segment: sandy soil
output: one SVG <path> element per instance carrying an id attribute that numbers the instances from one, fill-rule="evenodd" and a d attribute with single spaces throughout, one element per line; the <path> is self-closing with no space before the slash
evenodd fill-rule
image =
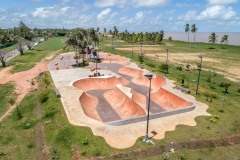
<path id="1" fill-rule="evenodd" d="M 222 75 L 226 78 L 230 80 L 235 82 L 239 82 L 240 80 L 240 67 L 230 67 L 226 68 L 223 64 L 223 60 L 213 59 L 215 58 L 210 58 L 206 57 L 206 54 L 199 54 L 204 57 L 203 60 L 203 61 L 206 65 L 211 66 L 217 69 L 222 71 L 217 71 L 215 72 Z M 185 65 L 189 63 L 194 67 L 196 67 L 196 65 L 195 64 L 191 64 L 190 61 L 200 62 L 200 59 L 196 57 L 200 55 L 196 53 L 169 53 L 169 57 L 168 58 L 169 62 L 171 62 L 177 64 L 181 64 Z M 156 54 L 146 54 L 146 56 L 154 58 L 159 59 L 160 62 L 166 61 L 166 54 L 164 53 L 158 53 Z M 206 70 L 212 71 L 210 69 L 206 69 L 203 63 L 203 68 Z"/>
<path id="2" fill-rule="evenodd" d="M 37 63 L 33 68 L 27 71 L 19 72 L 14 74 L 10 74 L 9 70 L 10 72 L 11 67 L 6 68 L 1 71 L 0 72 L 0 84 L 4 84 L 11 81 L 14 81 L 16 85 L 15 90 L 18 96 L 17 97 L 15 104 L 9 108 L 5 114 L 0 118 L 0 121 L 2 121 L 7 115 L 11 113 L 11 111 L 15 108 L 17 104 L 19 104 L 24 97 L 27 93 L 36 89 L 37 88 L 37 84 L 33 85 L 31 83 L 32 79 L 33 79 L 38 76 L 41 72 L 47 71 L 47 63 L 43 62 L 39 63 Z"/>

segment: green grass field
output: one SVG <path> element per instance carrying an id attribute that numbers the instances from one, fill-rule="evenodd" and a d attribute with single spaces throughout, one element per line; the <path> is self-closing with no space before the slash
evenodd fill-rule
<path id="1" fill-rule="evenodd" d="M 240 134 L 240 121 L 239 117 L 240 111 L 239 105 L 240 87 L 239 83 L 230 81 L 218 74 L 214 75 L 210 72 L 202 70 L 201 74 L 199 94 L 196 98 L 200 101 L 209 105 L 208 112 L 212 114 L 211 118 L 204 116 L 196 118 L 197 126 L 192 127 L 180 125 L 176 127 L 175 131 L 166 132 L 165 138 L 161 140 L 154 140 L 155 145 L 146 144 L 142 142 L 142 137 L 138 139 L 135 145 L 130 148 L 121 150 L 112 148 L 108 145 L 102 137 L 94 136 L 90 128 L 70 125 L 68 121 L 64 110 L 60 100 L 56 97 L 53 84 L 49 74 L 42 78 L 38 91 L 30 94 L 24 98 L 19 107 L 22 118 L 18 119 L 16 109 L 13 114 L 0 123 L 0 159 L 31 159 L 35 159 L 38 152 L 35 135 L 37 123 L 41 123 L 44 131 L 44 145 L 46 149 L 46 154 L 47 159 L 57 158 L 60 159 L 72 159 L 74 155 L 79 155 L 86 158 L 102 156 L 109 160 L 113 155 L 121 153 L 131 155 L 132 152 L 144 149 L 148 149 L 149 153 L 153 147 L 159 147 L 159 150 L 163 145 L 168 145 L 172 142 L 188 142 L 192 140 L 224 139 L 232 135 Z M 162 154 L 147 158 L 136 154 L 134 159 L 164 159 L 167 155 L 169 159 L 181 159 L 181 156 L 186 159 L 196 160 L 205 159 L 203 160 L 222 159 L 239 159 L 240 144 L 226 147 L 195 149 L 181 149 L 174 154 L 166 153 L 169 155 Z M 171 63 L 168 76 L 170 80 L 175 80 L 179 86 L 181 81 L 180 76 L 185 73 L 189 80 L 189 86 L 186 78 L 185 84 L 194 96 L 196 88 L 197 71 L 192 68 L 188 72 L 184 67 L 182 71 L 177 70 L 175 65 Z M 112 42 L 108 39 L 100 43 L 102 50 L 115 54 L 131 58 L 131 52 L 115 50 L 112 50 L 110 45 L 106 46 Z M 161 75 L 165 75 L 158 69 L 162 62 L 157 62 L 145 57 L 143 67 Z M 28 63 L 27 57 L 30 56 L 35 63 L 43 58 L 42 51 L 36 51 L 36 59 L 30 55 L 23 57 L 20 61 Z M 35 113 L 38 99 L 46 101 L 40 104 L 41 115 L 40 118 L 36 118 Z M 228 60 L 238 56 L 237 49 L 232 49 L 230 45 L 227 50 L 232 50 L 228 55 Z M 221 82 L 226 82 L 231 83 L 228 94 L 224 94 L 224 88 L 220 86 Z M 173 42 L 177 48 L 179 44 L 179 52 L 183 52 L 184 48 L 180 45 L 188 46 L 185 42 Z M 60 41 L 56 39 L 55 47 L 49 45 L 48 40 L 42 48 L 52 47 L 52 50 L 58 50 L 57 45 Z M 211 54 L 213 52 L 208 50 L 209 44 L 201 44 L 202 49 L 207 53 Z M 139 64 L 138 55 L 135 51 L 133 61 Z M 114 44 L 123 46 L 131 44 L 126 42 L 118 42 Z M 1 93 L 5 93 L 11 89 L 0 88 Z M 8 96 L 4 94 L 2 100 L 5 102 Z M 132 159 L 134 158 L 122 157 L 122 159 Z M 47 53 L 43 55 L 47 56 Z M 41 48 L 40 44 L 38 47 Z"/>
<path id="2" fill-rule="evenodd" d="M 5 84 L 0 85 L 0 117 L 6 112 L 7 108 L 11 106 L 11 105 L 15 103 L 16 95 L 16 93 L 14 91 L 14 87 L 15 87 L 14 83 L 10 82 Z"/>
<path id="3" fill-rule="evenodd" d="M 14 73 L 22 71 L 28 70 L 35 66 L 36 62 L 39 62 L 50 53 L 61 49 L 65 46 L 64 41 L 65 37 L 56 37 L 48 39 L 48 40 L 41 43 L 37 46 L 34 47 L 33 50 L 30 50 L 26 51 L 24 55 L 21 55 L 17 56 L 9 61 L 7 64 L 7 65 L 12 66 L 13 64 L 13 67 L 11 71 L 11 73 Z"/>

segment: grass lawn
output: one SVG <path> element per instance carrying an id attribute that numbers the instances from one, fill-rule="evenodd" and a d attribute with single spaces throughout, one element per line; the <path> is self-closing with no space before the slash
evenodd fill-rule
<path id="1" fill-rule="evenodd" d="M 175 153 L 168 153 L 160 155 L 144 158 L 142 159 L 149 160 L 156 160 L 163 159 L 176 160 L 180 159 L 191 160 L 215 160 L 213 159 L 222 160 L 238 160 L 240 156 L 240 151 L 239 153 L 240 145 L 240 144 L 235 144 L 237 145 L 224 147 L 211 148 L 197 149 L 193 150 L 189 149 L 184 149 L 180 151 L 176 151 Z"/>
<path id="2" fill-rule="evenodd" d="M 37 121 L 38 120 L 34 118 L 33 109 L 35 108 L 36 104 L 36 95 L 33 93 L 25 97 L 24 99 L 19 106 L 20 113 L 24 116 L 20 119 L 18 119 L 16 110 L 14 111 L 12 115 L 8 116 L 4 121 L 0 122 L 0 159 L 32 159 L 36 159 L 35 155 L 36 151 L 36 147 L 34 140 L 34 130 L 33 128 Z"/>
<path id="3" fill-rule="evenodd" d="M 16 93 L 14 91 L 14 87 L 15 87 L 14 83 L 10 82 L 3 85 L 0 85 L 0 117 L 6 112 L 7 108 L 11 106 L 13 104 L 14 104 L 16 97 Z"/>

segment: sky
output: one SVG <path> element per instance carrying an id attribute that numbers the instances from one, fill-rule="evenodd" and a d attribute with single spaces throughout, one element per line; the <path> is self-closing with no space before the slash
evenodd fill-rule
<path id="1" fill-rule="evenodd" d="M 127 30 L 129 31 L 142 32 L 158 31 L 162 30 L 170 32 L 184 32 L 186 22 L 190 25 L 195 24 L 198 29 L 198 32 L 240 32 L 240 0 L 0 0 L 0 28 L 11 28 L 18 25 L 21 20 L 31 28 L 66 28 L 70 29 L 79 27 L 82 28 L 99 27 L 101 31 L 103 28 L 112 29 L 115 25 L 121 31 Z"/>

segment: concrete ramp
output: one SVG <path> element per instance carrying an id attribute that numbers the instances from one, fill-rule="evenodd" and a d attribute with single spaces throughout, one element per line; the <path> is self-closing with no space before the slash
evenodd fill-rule
<path id="1" fill-rule="evenodd" d="M 133 77 L 140 77 L 138 76 L 143 74 L 143 71 L 128 67 L 123 67 L 119 69 L 119 72 L 126 75 Z"/>
<path id="2" fill-rule="evenodd" d="M 103 77 L 101 78 L 97 77 L 89 78 L 78 80 L 73 83 L 73 86 L 80 89 L 85 91 L 90 90 L 106 89 L 110 89 L 114 88 L 117 84 L 120 84 L 125 85 L 129 83 L 130 82 L 123 78 L 122 77 L 116 78 L 116 76 L 112 76 L 114 77 Z"/>
<path id="3" fill-rule="evenodd" d="M 84 92 L 79 99 L 82 106 L 83 110 L 86 116 L 87 115 L 89 117 L 94 119 L 97 120 L 101 121 L 101 119 L 98 114 L 96 108 L 98 101 L 99 100 L 95 97 L 91 95 L 86 93 L 87 92 Z"/>
<path id="4" fill-rule="evenodd" d="M 146 96 L 143 95 L 137 92 L 132 89 L 131 90 L 132 96 L 132 100 L 138 104 L 140 106 L 145 109 L 146 107 Z"/>
<path id="5" fill-rule="evenodd" d="M 136 103 L 131 99 L 121 90 L 117 87 L 113 88 L 115 89 L 105 92 L 104 95 L 105 99 L 107 100 L 119 116 L 123 119 L 131 118 L 145 115 L 145 111 Z"/>
<path id="6" fill-rule="evenodd" d="M 192 103 L 188 102 L 185 100 L 170 92 L 164 89 L 160 88 L 157 92 L 151 93 L 151 97 L 152 101 L 153 101 L 167 111 L 183 108 L 189 107 L 193 105 Z"/>

